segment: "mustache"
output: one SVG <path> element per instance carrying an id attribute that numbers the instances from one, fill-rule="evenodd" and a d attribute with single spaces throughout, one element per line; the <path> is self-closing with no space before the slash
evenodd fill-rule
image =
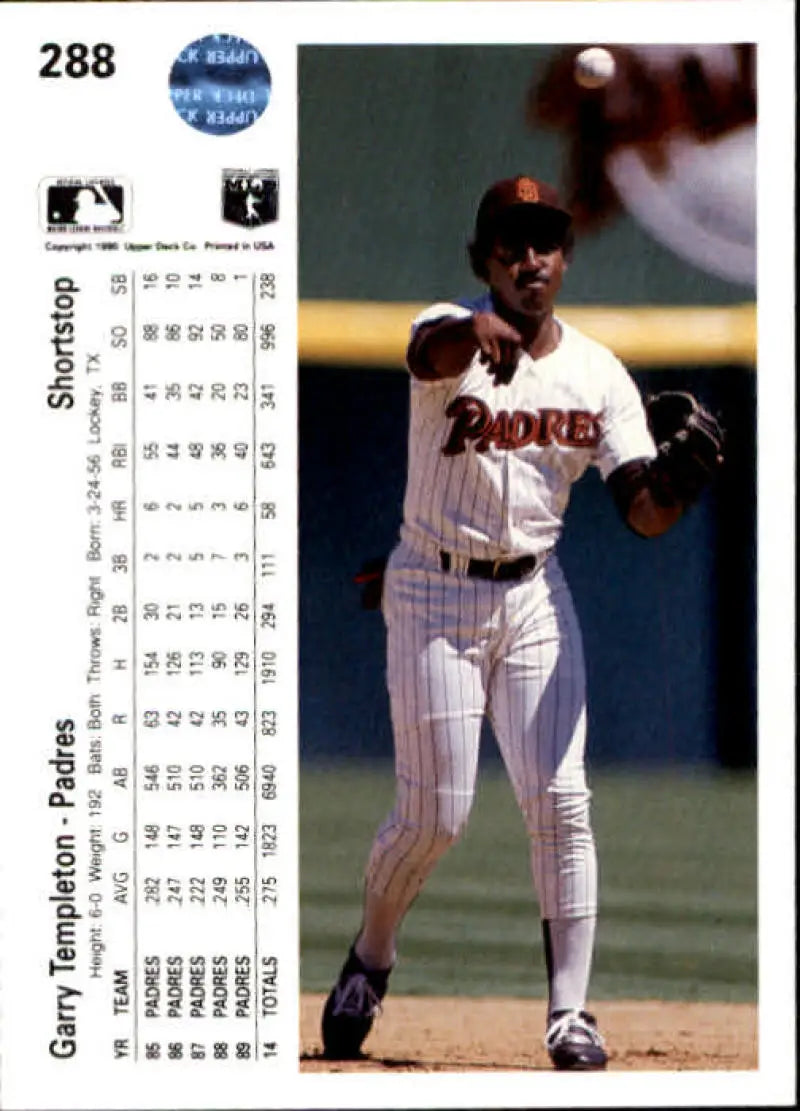
<path id="1" fill-rule="evenodd" d="M 520 289 L 525 287 L 529 282 L 538 280 L 549 281 L 550 275 L 546 267 L 527 270 L 518 274 L 515 282 L 515 286 Z"/>

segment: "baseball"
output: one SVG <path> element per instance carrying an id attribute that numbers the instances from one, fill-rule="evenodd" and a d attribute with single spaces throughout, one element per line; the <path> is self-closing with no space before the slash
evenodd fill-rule
<path id="1" fill-rule="evenodd" d="M 601 47 L 590 47 L 577 54 L 574 64 L 574 76 L 577 83 L 582 87 L 589 89 L 595 89 L 603 87 L 613 78 L 615 71 L 615 62 L 611 52 Z"/>

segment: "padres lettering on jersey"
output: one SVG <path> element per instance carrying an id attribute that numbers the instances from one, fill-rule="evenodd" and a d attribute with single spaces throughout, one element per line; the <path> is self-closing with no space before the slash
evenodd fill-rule
<path id="1" fill-rule="evenodd" d="M 599 437 L 599 415 L 582 410 L 543 409 L 537 413 L 517 409 L 510 413 L 504 409 L 493 415 L 488 405 L 479 398 L 467 395 L 459 397 L 448 406 L 445 412 L 447 417 L 453 418 L 453 427 L 442 451 L 444 455 L 455 455 L 463 452 L 467 441 L 473 441 L 477 452 L 485 452 L 492 443 L 500 450 L 517 450 L 532 443 L 542 446 L 554 443 L 569 447 L 585 447 L 597 445 Z"/>
<path id="2" fill-rule="evenodd" d="M 477 355 L 461 377 L 423 382 L 411 377 L 408 479 L 401 536 L 411 543 L 433 544 L 460 555 L 486 559 L 507 559 L 551 549 L 558 539 L 572 484 L 593 464 L 605 479 L 617 466 L 636 458 L 652 458 L 655 452 L 638 391 L 624 367 L 606 348 L 559 320 L 563 336 L 557 350 L 535 361 L 523 353 L 511 381 L 497 383 Z M 413 327 L 448 316 L 465 317 L 482 303 L 467 308 L 451 302 L 432 305 L 415 320 Z"/>

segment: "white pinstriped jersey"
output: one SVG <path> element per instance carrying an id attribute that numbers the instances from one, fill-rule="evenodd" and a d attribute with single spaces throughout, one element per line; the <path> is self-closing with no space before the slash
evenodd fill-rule
<path id="1" fill-rule="evenodd" d="M 401 535 L 409 544 L 431 542 L 458 555 L 484 559 L 509 559 L 550 550 L 558 540 L 572 484 L 593 464 L 604 478 L 623 463 L 656 455 L 640 396 L 627 371 L 611 351 L 557 318 L 563 333 L 557 350 L 536 361 L 523 352 L 511 382 L 498 384 L 477 355 L 460 377 L 423 382 L 411 375 L 408 477 Z M 422 324 L 447 317 L 465 318 L 475 311 L 492 309 L 488 295 L 468 304 L 436 303 L 414 320 L 411 334 Z"/>

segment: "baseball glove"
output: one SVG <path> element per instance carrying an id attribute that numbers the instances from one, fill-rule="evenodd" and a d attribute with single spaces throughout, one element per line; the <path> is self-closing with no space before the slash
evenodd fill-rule
<path id="1" fill-rule="evenodd" d="M 724 432 L 718 420 L 688 392 L 665 391 L 647 398 L 645 405 L 648 422 L 658 453 L 653 469 L 657 478 L 657 492 L 660 500 L 666 504 L 673 504 L 677 501 L 687 505 L 693 503 L 723 462 L 722 448 L 724 440 Z"/>

